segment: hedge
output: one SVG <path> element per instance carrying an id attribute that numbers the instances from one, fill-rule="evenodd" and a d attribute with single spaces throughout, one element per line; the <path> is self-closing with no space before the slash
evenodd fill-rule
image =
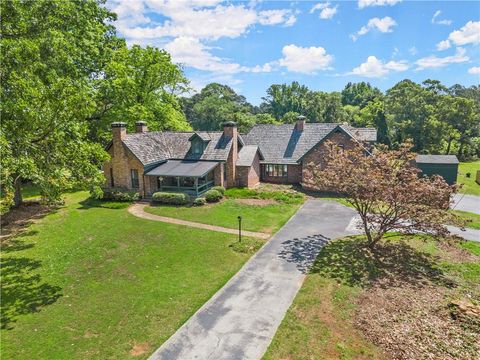
<path id="1" fill-rule="evenodd" d="M 108 189 L 103 189 L 103 195 L 101 199 L 103 200 L 116 201 L 123 201 L 127 202 L 136 201 L 140 199 L 141 198 L 139 193 L 138 192 L 121 189 L 110 188 Z"/>
<path id="2" fill-rule="evenodd" d="M 196 206 L 202 206 L 206 204 L 206 199 L 204 198 L 197 198 L 193 201 L 193 205 Z"/>
<path id="3" fill-rule="evenodd" d="M 211 190 L 216 190 L 222 194 L 223 196 L 225 193 L 226 189 L 222 186 L 215 186 L 210 189 Z"/>
<path id="4" fill-rule="evenodd" d="M 152 201 L 155 203 L 167 204 L 178 205 L 182 205 L 186 204 L 190 202 L 190 198 L 187 194 L 181 193 L 158 192 L 157 192 L 152 195 Z"/>
<path id="5" fill-rule="evenodd" d="M 217 202 L 221 199 L 222 199 L 223 195 L 217 190 L 209 189 L 204 195 L 206 201 L 210 203 Z"/>

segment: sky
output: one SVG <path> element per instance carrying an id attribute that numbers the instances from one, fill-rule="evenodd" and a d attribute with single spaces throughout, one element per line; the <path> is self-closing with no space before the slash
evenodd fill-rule
<path id="1" fill-rule="evenodd" d="M 107 6 L 119 15 L 115 25 L 120 36 L 124 36 L 128 44 L 152 45 L 164 49 L 170 53 L 174 62 L 182 65 L 192 88 L 197 91 L 212 81 L 229 85 L 257 106 L 270 85 L 297 81 L 313 90 L 330 91 L 341 91 L 348 82 L 367 81 L 385 91 L 404 78 L 419 82 L 429 78 L 439 80 L 448 86 L 458 83 L 465 86 L 478 85 L 480 80 L 480 1 L 422 1 L 388 0 L 326 1 L 265 1 L 173 0 L 107 0 Z"/>

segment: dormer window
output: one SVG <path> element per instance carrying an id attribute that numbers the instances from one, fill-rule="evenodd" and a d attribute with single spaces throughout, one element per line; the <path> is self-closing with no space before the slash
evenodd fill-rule
<path id="1" fill-rule="evenodd" d="M 192 150 L 193 154 L 198 155 L 202 154 L 204 149 L 203 146 L 203 141 L 202 141 L 198 139 L 194 139 L 196 140 L 192 141 Z"/>
<path id="2" fill-rule="evenodd" d="M 191 143 L 191 154 L 196 155 L 201 155 L 205 149 L 210 139 L 205 136 L 205 134 L 199 133 L 195 133 L 188 139 Z"/>

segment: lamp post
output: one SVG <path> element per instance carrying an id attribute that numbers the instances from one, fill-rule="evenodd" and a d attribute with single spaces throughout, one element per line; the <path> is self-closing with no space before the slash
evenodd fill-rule
<path id="1" fill-rule="evenodd" d="M 241 242 L 241 225 L 242 217 L 240 216 L 236 217 L 238 218 L 239 228 L 239 242 Z"/>

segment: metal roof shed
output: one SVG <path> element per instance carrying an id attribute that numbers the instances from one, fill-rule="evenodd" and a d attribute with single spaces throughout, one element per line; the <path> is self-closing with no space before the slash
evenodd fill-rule
<path id="1" fill-rule="evenodd" d="M 442 176 L 448 184 L 453 185 L 457 180 L 458 167 L 459 161 L 455 155 L 417 155 L 415 162 L 417 167 L 421 170 L 423 175 L 430 176 L 436 174 Z"/>

